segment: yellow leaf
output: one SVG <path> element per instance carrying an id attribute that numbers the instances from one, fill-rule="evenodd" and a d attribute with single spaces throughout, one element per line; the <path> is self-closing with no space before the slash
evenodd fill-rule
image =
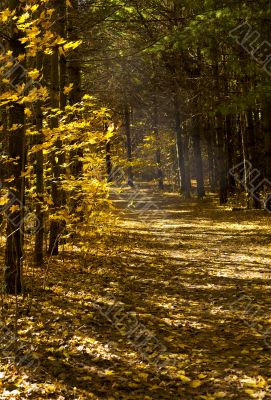
<path id="1" fill-rule="evenodd" d="M 6 9 L 0 13 L 0 17 L 3 23 L 4 22 L 5 22 L 9 20 L 12 15 L 12 12 L 8 9 Z"/>
<path id="2" fill-rule="evenodd" d="M 13 177 L 7 178 L 4 180 L 4 182 L 9 183 L 13 182 L 14 180 L 14 175 Z"/>
<path id="3" fill-rule="evenodd" d="M 23 177 L 30 176 L 31 168 L 30 166 L 27 170 L 21 173 L 21 177 Z"/>
<path id="4" fill-rule="evenodd" d="M 34 4 L 31 8 L 31 11 L 34 12 L 39 8 L 39 6 L 37 3 L 35 6 Z"/>
<path id="5" fill-rule="evenodd" d="M 37 80 L 40 74 L 40 72 L 36 69 L 34 69 L 30 71 L 29 70 L 28 74 L 33 80 Z"/>
<path id="6" fill-rule="evenodd" d="M 222 398 L 226 397 L 226 392 L 220 392 L 222 391 L 218 392 L 214 394 L 216 398 Z"/>
<path id="7" fill-rule="evenodd" d="M 13 213 L 20 209 L 20 205 L 16 204 L 18 205 L 12 205 L 10 208 L 10 212 Z"/>
<path id="8" fill-rule="evenodd" d="M 82 44 L 82 40 L 77 40 L 79 41 L 70 42 L 65 44 L 64 46 L 64 50 L 66 51 L 71 49 L 72 50 L 76 49 L 78 47 Z"/>
<path id="9" fill-rule="evenodd" d="M 24 108 L 26 109 L 24 111 L 26 116 L 29 117 L 32 115 L 32 111 L 28 108 Z"/>
<path id="10" fill-rule="evenodd" d="M 19 23 L 17 24 L 23 24 L 30 16 L 31 15 L 27 12 L 25 13 L 19 18 L 17 22 Z"/>
<path id="11" fill-rule="evenodd" d="M 110 376 L 115 374 L 115 372 L 111 370 L 107 370 L 106 372 L 105 370 L 105 375 Z"/>
<path id="12" fill-rule="evenodd" d="M 245 392 L 246 393 L 252 397 L 253 399 L 254 397 L 254 395 L 255 391 L 251 389 L 246 389 Z"/>
<path id="13" fill-rule="evenodd" d="M 72 83 L 70 84 L 69 85 L 69 86 L 64 87 L 64 91 L 63 91 L 66 96 L 68 94 L 72 91 L 73 87 L 73 83 Z"/>
<path id="14" fill-rule="evenodd" d="M 147 380 L 149 375 L 146 373 L 140 373 L 137 375 L 145 380 Z"/>
<path id="15" fill-rule="evenodd" d="M 87 100 L 91 99 L 91 96 L 87 94 L 86 94 L 83 96 L 83 100 Z"/>
<path id="16" fill-rule="evenodd" d="M 203 384 L 203 382 L 199 380 L 193 380 L 190 384 L 191 387 L 193 388 L 197 388 Z"/>
<path id="17" fill-rule="evenodd" d="M 10 129 L 10 131 L 15 131 L 21 126 L 18 124 L 13 124 Z"/>
<path id="18" fill-rule="evenodd" d="M 3 196 L 5 197 L 1 197 L 0 200 L 0 206 L 2 206 L 8 203 L 9 200 L 7 196 Z"/>
<path id="19" fill-rule="evenodd" d="M 191 381 L 192 380 L 184 375 L 180 374 L 177 375 L 177 376 L 182 382 L 187 383 Z"/>

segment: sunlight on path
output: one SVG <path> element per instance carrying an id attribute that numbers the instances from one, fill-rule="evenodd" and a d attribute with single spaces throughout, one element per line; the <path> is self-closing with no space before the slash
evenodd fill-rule
<path id="1" fill-rule="evenodd" d="M 151 396 L 146 398 L 211 399 L 222 398 L 247 399 L 251 398 L 262 399 L 271 398 L 269 387 L 271 380 L 271 351 L 269 346 L 271 322 L 270 301 L 271 297 L 270 280 L 270 247 L 271 241 L 269 216 L 263 212 L 247 211 L 235 212 L 212 205 L 197 203 L 182 203 L 178 196 L 172 195 L 154 197 L 142 191 L 142 197 L 159 205 L 159 210 L 144 212 L 144 220 L 138 210 L 140 206 L 135 203 L 132 208 L 124 199 L 116 203 L 124 214 L 119 223 L 119 232 L 124 237 L 123 248 L 119 248 L 121 257 L 127 264 L 120 272 L 113 294 L 129 307 L 136 307 L 138 317 L 154 330 L 156 336 L 167 346 L 167 350 L 176 362 L 175 366 L 168 369 L 168 394 Z"/>

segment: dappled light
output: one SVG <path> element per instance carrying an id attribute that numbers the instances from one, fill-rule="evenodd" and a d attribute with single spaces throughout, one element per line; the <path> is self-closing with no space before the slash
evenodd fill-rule
<path id="1" fill-rule="evenodd" d="M 0 6 L 0 400 L 251 400 L 271 400 L 271 113 L 271 2 L 266 0 L 251 1 L 189 0 L 1 0 Z"/>

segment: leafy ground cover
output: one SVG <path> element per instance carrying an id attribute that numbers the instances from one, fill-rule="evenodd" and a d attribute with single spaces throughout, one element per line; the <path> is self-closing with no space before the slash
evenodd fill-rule
<path id="1" fill-rule="evenodd" d="M 209 200 L 185 202 L 173 194 L 159 195 L 143 189 L 138 192 L 138 200 L 130 201 L 133 193 L 131 189 L 120 195 L 114 194 L 114 202 L 117 208 L 117 224 L 108 225 L 107 236 L 104 245 L 93 244 L 93 251 L 88 254 L 83 263 L 79 262 L 75 249 L 66 249 L 60 258 L 52 259 L 40 274 L 39 280 L 27 276 L 32 290 L 16 300 L 2 298 L 2 317 L 8 328 L 2 328 L 2 359 L 0 367 L 0 399 L 79 399 L 116 400 L 123 399 L 138 400 L 167 399 L 271 399 L 271 361 L 270 216 L 263 211 L 236 211 L 218 206 L 215 199 Z M 11 332 L 18 331 L 18 340 L 10 340 Z M 20 365 L 15 365 L 11 356 L 15 351 Z"/>

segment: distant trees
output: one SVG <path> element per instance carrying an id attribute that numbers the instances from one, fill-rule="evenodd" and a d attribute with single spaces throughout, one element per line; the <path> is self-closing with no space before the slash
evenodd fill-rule
<path id="1" fill-rule="evenodd" d="M 269 99 L 268 60 L 271 55 L 265 42 L 269 37 L 267 20 L 264 29 L 262 23 L 265 13 L 270 9 L 267 1 L 257 3 L 243 2 L 241 8 L 234 1 L 229 5 L 220 2 L 188 2 L 151 0 L 147 3 L 140 0 L 124 2 L 117 0 L 110 3 L 100 0 L 97 7 L 90 4 L 89 10 L 95 11 L 96 24 L 93 20 L 92 38 L 94 46 L 85 49 L 85 56 L 88 60 L 91 53 L 94 65 L 100 65 L 90 73 L 95 93 L 103 104 L 114 106 L 121 103 L 122 94 L 119 89 L 118 64 L 125 65 L 124 74 L 129 67 L 129 78 L 125 82 L 126 91 L 133 97 L 140 96 L 140 101 L 133 106 L 135 115 L 137 108 L 144 109 L 151 107 L 150 99 L 155 88 L 145 84 L 151 76 L 150 72 L 154 61 L 159 73 L 159 95 L 158 111 L 162 110 L 167 119 L 163 126 L 172 137 L 175 130 L 176 146 L 175 156 L 171 160 L 172 164 L 178 166 L 181 193 L 186 197 L 190 196 L 191 177 L 201 199 L 207 190 L 217 191 L 222 204 L 226 203 L 230 195 L 236 191 L 244 189 L 229 172 L 235 164 L 249 160 L 261 171 L 261 176 L 270 177 L 270 123 L 268 115 Z M 106 92 L 101 93 L 100 81 L 104 82 L 105 76 L 109 79 L 111 91 L 110 99 Z M 158 154 L 159 174 L 158 182 L 160 187 L 164 160 Z M 148 121 L 142 120 L 144 125 L 148 136 Z M 258 207 L 260 203 L 254 196 L 253 201 L 254 206 Z M 259 198 L 261 192 L 267 189 L 266 185 L 259 189 Z M 137 133 L 131 126 L 131 137 Z M 252 40 L 257 37 L 257 46 Z M 252 50 L 260 49 L 253 55 Z M 262 156 L 263 163 L 257 161 Z M 173 155 L 169 148 L 167 153 Z M 264 142 L 264 147 L 258 144 Z"/>

